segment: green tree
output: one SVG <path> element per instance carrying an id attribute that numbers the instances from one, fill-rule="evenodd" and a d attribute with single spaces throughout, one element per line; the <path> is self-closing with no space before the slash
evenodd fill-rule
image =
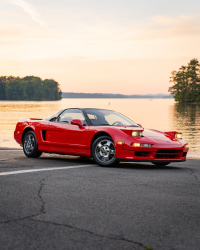
<path id="1" fill-rule="evenodd" d="M 6 84 L 5 77 L 0 77 L 0 100 L 6 100 L 6 90 L 5 92 Z"/>
<path id="2" fill-rule="evenodd" d="M 23 90 L 21 84 L 21 80 L 19 77 L 15 79 L 7 82 L 6 85 L 6 99 L 9 100 L 23 100 Z"/>
<path id="3" fill-rule="evenodd" d="M 5 77 L 0 77 L 0 100 L 60 100 L 62 92 L 61 92 L 59 83 L 52 79 L 45 79 L 44 82 L 41 78 L 33 76 L 27 76 L 23 78 L 10 76 L 9 77 L 3 76 Z"/>
<path id="4" fill-rule="evenodd" d="M 189 89 L 189 96 L 188 100 L 192 102 L 198 101 L 197 100 L 199 96 L 200 84 L 200 65 L 197 59 L 192 59 L 189 63 L 187 69 L 188 69 L 188 73 Z"/>
<path id="5" fill-rule="evenodd" d="M 177 71 L 172 71 L 172 75 L 170 78 L 170 83 L 171 81 L 174 85 L 170 87 L 168 91 L 174 96 L 175 100 L 175 101 L 182 102 L 196 102 L 200 101 L 200 65 L 197 59 L 192 59 L 188 64 L 188 66 L 181 66 L 181 68 Z"/>
<path id="6" fill-rule="evenodd" d="M 6 85 L 10 80 L 14 80 L 16 78 L 12 76 L 6 77 L 8 76 L 1 76 L 0 79 L 0 100 L 6 100 Z"/>

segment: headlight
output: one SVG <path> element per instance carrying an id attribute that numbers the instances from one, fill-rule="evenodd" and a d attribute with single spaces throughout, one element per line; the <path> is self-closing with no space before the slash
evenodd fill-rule
<path id="1" fill-rule="evenodd" d="M 184 146 L 185 148 L 189 148 L 188 144 L 185 144 Z"/>
<path id="2" fill-rule="evenodd" d="M 176 133 L 175 136 L 175 138 L 179 140 L 182 139 L 182 134 L 180 133 Z"/>
<path id="3" fill-rule="evenodd" d="M 134 137 L 142 137 L 142 131 L 132 131 L 132 134 L 130 134 Z"/>
<path id="4" fill-rule="evenodd" d="M 153 145 L 149 144 L 139 143 L 134 143 L 133 146 L 136 147 L 151 147 Z"/>

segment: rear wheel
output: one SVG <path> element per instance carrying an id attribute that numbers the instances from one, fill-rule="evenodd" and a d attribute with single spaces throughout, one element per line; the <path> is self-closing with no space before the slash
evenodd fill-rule
<path id="1" fill-rule="evenodd" d="M 23 148 L 24 154 L 28 157 L 33 158 L 37 158 L 41 156 L 42 152 L 38 150 L 38 146 L 36 137 L 34 132 L 32 131 L 28 131 L 25 135 L 23 139 Z"/>
<path id="2" fill-rule="evenodd" d="M 108 136 L 101 136 L 95 140 L 92 146 L 91 151 L 92 156 L 95 162 L 101 166 L 112 166 L 117 164 L 118 162 L 117 158 L 116 160 L 115 149 L 114 144 L 112 138 Z"/>
<path id="3" fill-rule="evenodd" d="M 165 166 L 171 163 L 172 162 L 153 162 L 151 163 L 157 166 Z"/>

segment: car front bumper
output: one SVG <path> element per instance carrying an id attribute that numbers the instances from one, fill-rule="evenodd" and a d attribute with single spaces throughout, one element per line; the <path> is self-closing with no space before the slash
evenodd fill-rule
<path id="1" fill-rule="evenodd" d="M 116 158 L 120 160 L 121 161 L 140 162 L 175 162 L 186 161 L 186 157 L 188 150 L 188 148 L 180 147 L 182 148 L 138 148 L 134 150 L 123 150 L 117 149 L 116 152 Z"/>

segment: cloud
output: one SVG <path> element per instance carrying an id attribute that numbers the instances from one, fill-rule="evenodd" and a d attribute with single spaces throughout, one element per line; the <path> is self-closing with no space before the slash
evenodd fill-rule
<path id="1" fill-rule="evenodd" d="M 13 37 L 23 34 L 22 30 L 18 29 L 12 29 L 14 28 L 10 29 L 12 28 L 3 29 L 2 30 L 0 26 L 0 35 L 1 39 L 3 37 L 8 37 L 6 36 Z"/>
<path id="2" fill-rule="evenodd" d="M 133 21 L 126 23 L 119 23 L 119 21 L 115 19 L 110 18 L 106 19 L 101 19 L 98 15 L 97 17 L 93 17 L 93 13 L 87 13 L 87 17 L 81 14 L 77 17 L 76 11 L 71 11 L 71 13 L 66 13 L 68 14 L 62 17 L 62 22 L 60 22 L 60 18 L 56 17 L 52 14 L 51 17 L 51 22 L 55 19 L 54 24 L 56 28 L 57 34 L 56 38 L 70 40 L 82 41 L 87 42 L 89 46 L 94 44 L 98 45 L 107 42 L 122 42 L 157 41 L 159 42 L 164 40 L 168 41 L 186 38 L 187 39 L 200 36 L 200 15 L 181 15 L 173 17 L 165 15 L 159 16 L 153 16 L 148 20 L 144 22 L 137 22 Z M 93 22 L 88 22 L 88 20 L 92 20 L 93 18 Z"/>
<path id="3" fill-rule="evenodd" d="M 125 39 L 133 41 L 141 40 L 145 41 L 146 40 L 163 40 L 182 38 L 187 38 L 196 36 L 200 36 L 200 15 L 195 15 L 197 16 L 179 16 L 175 17 L 161 16 L 156 16 L 152 17 L 150 21 L 147 23 L 141 24 L 139 27 L 132 29 L 129 30 L 129 39 L 127 35 L 126 34 Z"/>
<path id="4" fill-rule="evenodd" d="M 40 21 L 40 16 L 36 11 L 32 5 L 23 0 L 8 0 L 12 3 L 16 5 L 21 7 L 26 13 L 30 15 L 33 20 L 37 22 L 42 26 L 46 26 L 46 25 L 41 19 Z"/>

